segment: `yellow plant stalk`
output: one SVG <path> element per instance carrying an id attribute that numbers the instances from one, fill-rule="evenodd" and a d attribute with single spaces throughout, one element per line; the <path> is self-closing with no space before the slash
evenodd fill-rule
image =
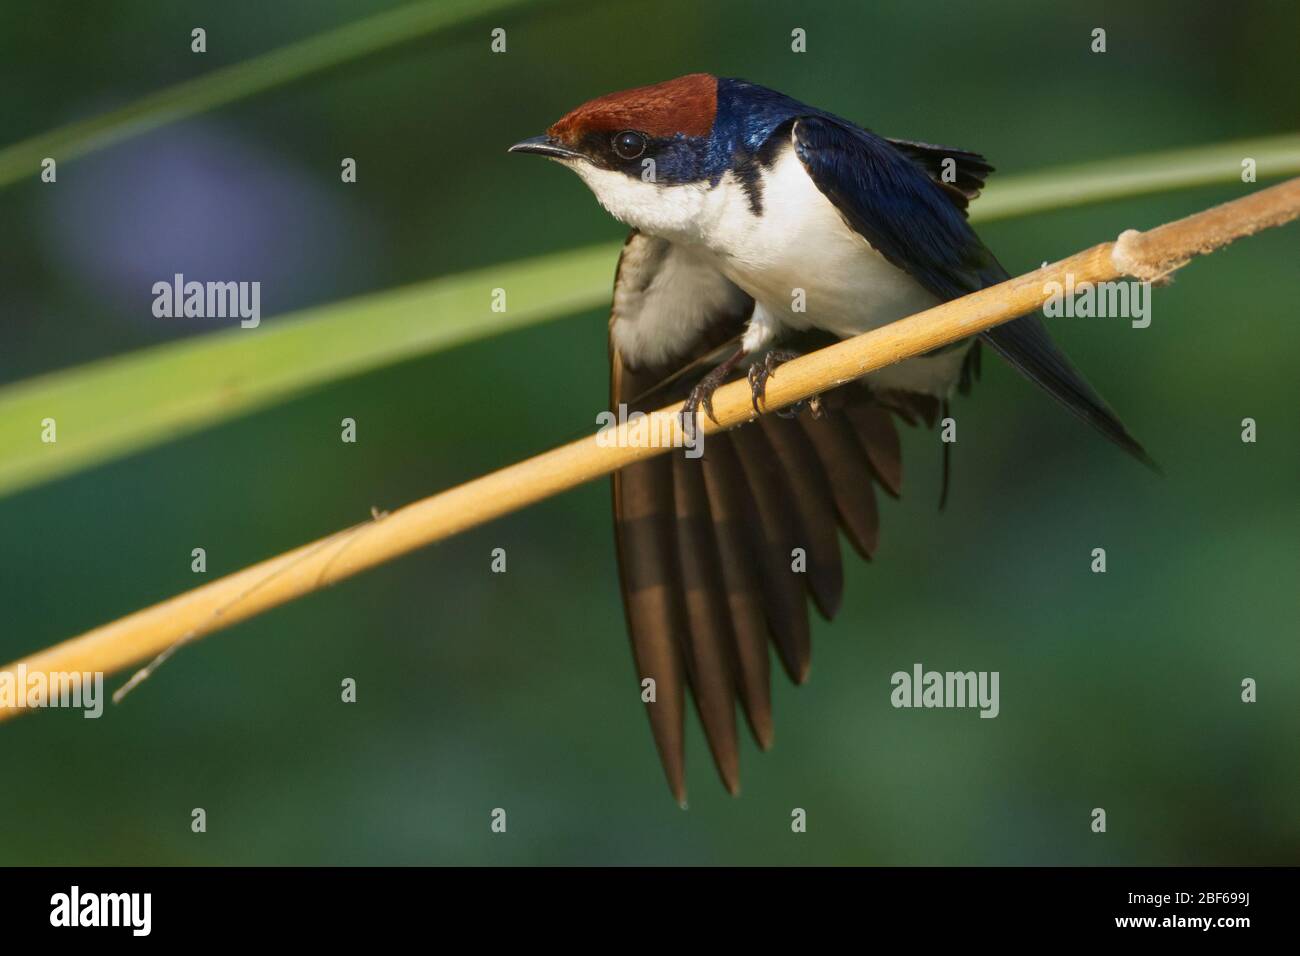
<path id="1" fill-rule="evenodd" d="M 406 506 L 394 512 L 266 560 L 34 654 L 7 667 L 10 672 L 23 665 L 27 673 L 114 672 L 169 651 L 180 643 L 234 624 L 397 557 L 669 449 L 667 444 L 633 446 L 627 439 L 632 424 L 621 424 L 613 435 L 589 436 Z M 1300 182 L 1300 177 L 1145 232 L 1127 231 L 1114 242 L 1100 244 L 1061 261 L 783 364 L 767 386 L 767 410 L 779 409 L 903 359 L 970 336 L 1039 308 L 1051 294 L 1051 286 L 1115 280 L 1126 276 L 1144 280 L 1160 280 L 1198 255 L 1208 254 L 1240 238 L 1300 217 Z M 720 388 L 713 397 L 718 422 L 700 421 L 704 435 L 738 425 L 754 417 L 748 385 L 743 380 Z M 684 441 L 676 405 L 653 412 L 652 433 Z M 25 707 L 0 704 L 0 720 L 21 713 Z"/>

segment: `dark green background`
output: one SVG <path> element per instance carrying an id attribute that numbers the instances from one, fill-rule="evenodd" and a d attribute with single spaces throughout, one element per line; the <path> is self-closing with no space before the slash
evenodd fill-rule
<path id="1" fill-rule="evenodd" d="M 1300 675 L 1297 634 L 1296 380 L 1300 234 L 1295 226 L 1256 237 L 1189 268 L 1157 296 L 1149 330 L 1114 319 L 1060 319 L 1054 330 L 1167 472 L 1157 479 L 1105 444 L 992 358 L 973 398 L 958 401 L 953 498 L 937 513 L 939 447 L 933 433 L 907 434 L 905 499 L 884 504 L 883 546 L 872 567 L 850 560 L 842 619 L 816 625 L 813 674 L 805 688 L 776 687 L 777 747 L 743 752 L 744 795 L 724 795 L 696 726 L 690 727 L 690 811 L 669 799 L 638 698 L 616 587 L 606 483 L 592 484 L 200 642 L 99 722 L 50 711 L 0 725 L 0 863 L 1300 863 Z M 0 382 L 203 331 L 205 324 L 152 319 L 147 283 L 130 285 L 123 270 L 168 278 L 168 248 L 195 244 L 246 271 L 198 278 L 263 278 L 265 314 L 622 235 L 574 176 L 503 150 L 590 96 L 698 70 L 748 77 L 892 135 L 982 150 L 1003 173 L 1289 130 L 1299 115 L 1296 4 L 725 3 L 672 2 L 541 5 L 371 58 L 61 165 L 56 188 L 29 181 L 0 191 Z M 606 393 L 604 312 L 594 312 L 367 375 L 124 460 L 0 500 L 0 659 L 10 660 L 194 585 L 189 550 L 203 545 L 215 576 L 591 430 Z M 0 13 L 0 140 L 8 143 L 387 6 L 367 2 L 241 3 L 6 3 Z M 1013 272 L 1258 188 L 1234 184 L 990 224 L 981 233 Z M 918 661 L 936 669 L 1000 670 L 1002 715 L 891 709 L 889 675 Z M 489 55 L 487 30 L 507 27 L 509 53 Z M 359 159 L 360 183 L 338 183 L 343 155 Z M 208 28 L 207 57 L 188 52 L 194 25 Z M 342 416 L 360 422 L 356 446 L 338 441 Z M 509 833 L 489 834 L 491 808 L 508 809 Z M 1109 53 L 1088 52 L 1092 27 L 1108 29 Z M 508 549 L 509 573 L 488 573 L 492 548 Z M 360 702 L 339 703 L 341 678 L 357 678 Z M 1107 548 L 1109 573 L 1089 573 L 1092 548 Z M 1089 832 L 1091 808 L 1108 810 L 1109 833 Z M 1240 703 L 1242 678 L 1259 680 L 1259 703 Z M 190 833 L 190 808 L 208 810 L 208 833 Z M 791 807 L 808 810 L 808 833 L 790 833 Z M 808 30 L 808 53 L 789 52 L 793 27 Z M 1259 421 L 1257 445 L 1238 437 L 1245 416 Z M 199 194 L 252 199 L 195 206 Z"/>

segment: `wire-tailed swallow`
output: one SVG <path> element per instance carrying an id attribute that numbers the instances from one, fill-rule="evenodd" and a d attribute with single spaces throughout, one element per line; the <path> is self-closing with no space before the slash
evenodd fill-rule
<path id="1" fill-rule="evenodd" d="M 882 136 L 770 89 L 736 79 L 695 74 L 591 100 L 511 150 L 545 156 L 576 171 L 610 213 L 632 228 L 617 266 L 610 323 L 611 404 L 646 410 L 676 397 L 711 414 L 710 395 L 729 376 L 748 374 L 758 408 L 766 380 L 789 354 L 871 329 L 1009 278 L 969 225 L 965 212 L 993 168 L 976 152 Z M 793 417 L 770 416 L 707 440 L 702 458 L 663 456 L 625 468 L 613 477 L 616 538 L 625 608 L 641 690 L 671 791 L 684 802 L 684 703 L 690 687 L 717 767 L 728 791 L 738 792 L 737 697 L 760 748 L 772 744 L 768 641 L 792 680 L 803 682 L 811 662 L 807 597 L 828 620 L 841 604 L 842 572 L 837 528 L 868 559 L 879 539 L 876 488 L 897 497 L 902 477 L 896 420 L 933 425 L 955 389 L 965 392 L 977 375 L 981 341 L 1124 450 L 1147 462 L 1143 449 L 1054 344 L 1036 313 L 1004 324 L 973 339 L 891 365 L 829 393 Z"/>

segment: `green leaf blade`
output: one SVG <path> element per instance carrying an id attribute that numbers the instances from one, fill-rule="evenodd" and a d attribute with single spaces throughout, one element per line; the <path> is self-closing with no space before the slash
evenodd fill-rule
<path id="1" fill-rule="evenodd" d="M 334 381 L 478 339 L 569 315 L 607 303 L 618 245 L 605 244 L 452 276 L 270 319 L 255 329 L 233 328 L 49 374 L 0 388 L 0 496 L 86 468 L 255 410 Z M 492 289 L 507 289 L 507 312 L 492 312 Z M 41 441 L 42 421 L 55 419 L 56 442 Z"/>
<path id="2" fill-rule="evenodd" d="M 535 4 L 528 0 L 433 0 L 397 8 L 308 38 L 150 94 L 123 107 L 51 130 L 0 150 L 0 188 L 39 174 L 41 161 L 49 156 L 61 163 L 163 125 L 243 99 L 371 54 L 513 8 Z"/>

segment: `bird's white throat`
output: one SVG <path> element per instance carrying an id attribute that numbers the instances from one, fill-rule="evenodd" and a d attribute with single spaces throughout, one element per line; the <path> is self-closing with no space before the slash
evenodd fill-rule
<path id="1" fill-rule="evenodd" d="M 587 161 L 565 161 L 584 181 L 604 208 L 620 221 L 647 234 L 675 241 L 693 243 L 701 240 L 699 224 L 710 203 L 708 183 L 696 183 L 668 185 L 597 167 Z"/>

